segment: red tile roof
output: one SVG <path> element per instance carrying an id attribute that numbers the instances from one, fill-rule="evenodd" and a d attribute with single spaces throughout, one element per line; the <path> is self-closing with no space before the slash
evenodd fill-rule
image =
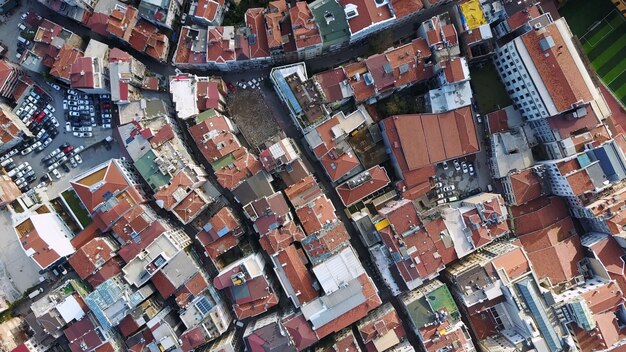
<path id="1" fill-rule="evenodd" d="M 511 207 L 511 214 L 513 218 L 515 226 L 515 231 L 519 236 L 546 228 L 562 219 L 568 217 L 568 211 L 565 203 L 560 197 L 541 197 L 520 206 Z"/>
<path id="2" fill-rule="evenodd" d="M 469 79 L 469 76 L 466 76 L 464 70 L 464 62 L 465 62 L 463 58 L 457 57 L 449 60 L 440 62 L 440 66 L 441 66 L 447 82 L 450 83 L 454 83 L 463 81 Z"/>
<path id="3" fill-rule="evenodd" d="M 235 39 L 225 36 L 225 33 L 232 33 L 234 37 L 234 31 L 232 27 L 213 27 L 208 30 L 207 59 L 208 62 L 225 63 L 229 61 L 235 61 L 236 59 L 235 47 L 234 43 Z"/>
<path id="4" fill-rule="evenodd" d="M 223 116 L 219 115 L 205 120 L 189 128 L 189 131 L 203 156 L 210 164 L 242 147 L 238 139 L 234 134 L 230 132 L 230 128 Z"/>
<path id="5" fill-rule="evenodd" d="M 138 14 L 138 10 L 131 6 L 120 6 L 112 10 L 107 24 L 106 31 L 115 36 L 127 42 L 129 41 L 133 29 L 137 21 Z"/>
<path id="6" fill-rule="evenodd" d="M 215 241 L 221 237 L 229 233 L 238 236 L 242 234 L 242 228 L 237 218 L 229 207 L 223 207 L 214 215 L 211 218 L 206 225 L 204 225 L 202 230 L 198 232 L 197 237 L 199 241 L 202 245 L 206 245 Z"/>
<path id="7" fill-rule="evenodd" d="M 223 90 L 226 84 L 220 79 L 213 79 L 213 78 L 209 80 L 204 79 L 197 81 L 197 103 L 199 111 L 205 111 L 209 109 L 215 109 L 222 110 Z M 212 118 L 219 117 L 219 115 L 215 117 Z"/>
<path id="8" fill-rule="evenodd" d="M 144 52 L 148 55 L 156 59 L 163 61 L 167 58 L 169 46 L 169 41 L 166 35 L 158 32 L 158 28 L 145 20 L 137 21 L 137 25 L 133 28 L 129 43 L 133 48 L 141 52 Z"/>
<path id="9" fill-rule="evenodd" d="M 179 307 L 184 308 L 190 303 L 190 301 L 197 297 L 204 291 L 208 288 L 208 282 L 200 271 L 190 278 L 176 294 L 176 302 Z"/>
<path id="10" fill-rule="evenodd" d="M 218 257 L 222 255 L 239 244 L 239 238 L 234 236 L 234 235 L 230 233 L 215 241 L 208 244 L 204 246 L 205 252 L 206 250 L 206 255 L 214 261 L 216 261 Z"/>
<path id="11" fill-rule="evenodd" d="M 496 269 L 501 268 L 506 272 L 510 280 L 514 280 L 518 278 L 531 271 L 530 264 L 522 248 L 518 248 L 514 250 L 501 255 L 497 258 L 493 259 L 492 264 Z"/>
<path id="12" fill-rule="evenodd" d="M 297 350 L 302 351 L 313 345 L 319 340 L 315 332 L 312 328 L 310 323 L 305 319 L 302 313 L 296 315 L 287 317 L 282 320 L 283 325 L 294 343 Z"/>
<path id="13" fill-rule="evenodd" d="M 339 2 L 342 7 L 346 8 L 346 6 L 351 4 L 356 7 L 357 15 L 348 19 L 350 31 L 353 35 L 375 24 L 383 22 L 394 17 L 388 5 L 378 6 L 374 1 L 358 0 L 340 0 Z"/>
<path id="14" fill-rule="evenodd" d="M 440 114 L 400 115 L 389 117 L 381 122 L 384 129 L 384 133 L 396 158 L 402 169 L 413 170 L 439 162 L 478 152 L 480 149 L 470 106 Z"/>
<path id="15" fill-rule="evenodd" d="M 573 56 L 579 54 L 570 52 L 566 44 L 563 34 L 559 30 L 555 22 L 544 27 L 540 30 L 533 30 L 520 37 L 530 56 L 558 111 L 562 112 L 572 107 L 572 105 L 580 101 L 587 102 L 592 101 L 592 94 L 586 84 L 580 71 L 576 65 Z M 550 37 L 555 44 L 550 48 L 543 51 L 540 43 Z"/>
<path id="16" fill-rule="evenodd" d="M 545 194 L 543 190 L 542 180 L 533 169 L 529 168 L 509 175 L 513 192 L 515 199 L 515 205 L 521 205 L 536 199 Z"/>
<path id="17" fill-rule="evenodd" d="M 335 188 L 344 205 L 348 206 L 380 190 L 389 184 L 390 180 L 385 169 L 379 166 L 375 166 L 367 170 L 367 174 L 362 173 L 355 176 L 349 180 Z"/>
<path id="18" fill-rule="evenodd" d="M 335 102 L 340 101 L 344 98 L 341 85 L 347 78 L 346 74 L 342 68 L 336 68 L 314 75 L 313 79 L 318 82 L 324 94 L 325 100 L 328 102 Z"/>
<path id="19" fill-rule="evenodd" d="M 518 28 L 528 23 L 532 19 L 540 16 L 541 14 L 538 9 L 536 5 L 533 5 L 529 7 L 519 11 L 511 15 L 507 20 L 509 26 L 511 31 L 513 31 Z"/>
<path id="20" fill-rule="evenodd" d="M 388 302 L 387 304 L 380 307 L 374 312 L 376 319 L 371 318 L 371 315 L 361 321 L 358 325 L 359 332 L 364 343 L 368 351 L 380 352 L 375 345 L 376 341 L 387 336 L 389 336 L 388 333 L 393 332 L 395 336 L 398 340 L 402 340 L 406 335 L 401 320 L 396 311 Z"/>
<path id="21" fill-rule="evenodd" d="M 83 52 L 78 49 L 66 44 L 61 49 L 55 59 L 55 61 L 50 71 L 50 75 L 62 79 L 66 81 L 70 81 L 71 70 L 72 66 L 77 59 L 83 57 Z"/>
<path id="22" fill-rule="evenodd" d="M 94 273 L 108 261 L 116 255 L 113 248 L 111 246 L 108 241 L 100 237 L 97 237 L 90 241 L 79 249 L 67 260 L 79 276 L 83 280 Z"/>
<path id="23" fill-rule="evenodd" d="M 107 14 L 98 12 L 94 12 L 89 18 L 87 23 L 87 27 L 92 31 L 106 37 L 110 34 L 107 31 L 107 25 L 109 20 L 109 16 Z"/>
<path id="24" fill-rule="evenodd" d="M 318 293 L 314 286 L 314 281 L 309 271 L 305 265 L 306 256 L 292 244 L 276 255 L 276 259 L 281 265 L 286 277 L 296 294 L 299 304 L 303 304 L 311 301 L 318 297 Z"/>
<path id="25" fill-rule="evenodd" d="M 204 197 L 201 194 L 199 188 L 190 193 L 179 203 L 173 209 L 173 211 L 184 224 L 188 223 L 192 220 L 203 210 L 208 206 L 208 204 Z"/>
<path id="26" fill-rule="evenodd" d="M 323 194 L 318 184 L 313 175 L 310 175 L 289 186 L 284 192 L 286 196 L 295 208 L 302 206 L 312 201 Z"/>
<path id="27" fill-rule="evenodd" d="M 379 210 L 380 214 L 388 220 L 390 226 L 380 229 L 379 233 L 384 244 L 389 250 L 392 256 L 399 256 L 394 264 L 405 282 L 409 282 L 419 279 L 427 279 L 445 268 L 443 256 L 438 253 L 438 248 L 435 242 L 441 241 L 440 232 L 432 233 L 425 229 L 412 202 L 408 200 L 403 200 Z M 401 251 L 413 249 L 407 258 Z"/>
<path id="28" fill-rule="evenodd" d="M 296 241 L 300 242 L 306 236 L 300 227 L 292 221 L 289 221 L 285 226 L 275 229 L 260 237 L 259 241 L 262 247 L 268 254 L 272 255 L 284 249 Z"/>
<path id="29" fill-rule="evenodd" d="M 394 11 L 396 18 L 400 19 L 404 17 L 412 15 L 418 12 L 423 8 L 423 4 L 421 0 L 392 0 L 391 5 Z"/>
<path id="30" fill-rule="evenodd" d="M 328 224 L 336 221 L 335 209 L 331 201 L 323 194 L 310 203 L 302 206 L 296 210 L 297 216 L 301 223 L 306 234 L 309 235 L 318 231 L 319 231 Z"/>
<path id="31" fill-rule="evenodd" d="M 122 268 L 123 262 L 118 258 L 116 257 L 106 262 L 95 274 L 94 274 L 87 278 L 87 282 L 95 289 L 96 288 L 107 280 L 113 277 L 122 273 Z"/>
<path id="32" fill-rule="evenodd" d="M 322 42 L 319 29 L 316 23 L 314 17 L 305 1 L 298 1 L 290 8 L 289 12 L 292 25 L 293 34 L 296 46 L 299 49 L 321 44 Z"/>
<path id="33" fill-rule="evenodd" d="M 626 252 L 617 242 L 613 236 L 609 235 L 603 239 L 598 241 L 591 246 L 591 248 L 597 258 L 604 266 L 611 279 L 615 280 L 619 286 L 622 292 L 626 292 L 626 265 L 622 258 L 626 253 Z"/>
<path id="34" fill-rule="evenodd" d="M 70 344 L 69 345 L 72 352 L 77 352 L 94 349 L 103 344 L 103 342 L 100 337 L 101 335 L 89 318 L 84 318 L 71 324 L 63 331 Z"/>
<path id="35" fill-rule="evenodd" d="M 235 189 L 236 187 L 248 177 L 255 175 L 262 170 L 262 165 L 254 155 L 250 153 L 243 147 L 234 151 L 232 154 L 235 158 L 235 160 L 232 164 L 222 168 L 222 169 L 215 171 L 215 174 L 219 183 L 225 188 L 231 190 Z"/>
<path id="36" fill-rule="evenodd" d="M 93 58 L 89 57 L 80 57 L 72 64 L 71 68 L 70 79 L 70 83 L 72 88 L 94 88 L 94 65 Z"/>
<path id="37" fill-rule="evenodd" d="M 185 170 L 180 170 L 170 181 L 170 182 L 166 187 L 162 188 L 154 194 L 154 198 L 157 204 L 164 209 L 170 210 L 177 204 L 182 201 L 181 197 L 181 193 L 184 195 L 188 193 L 191 187 L 194 183 Z"/>
<path id="38" fill-rule="evenodd" d="M 332 226 L 324 229 L 324 230 L 308 236 L 303 241 L 302 245 L 308 256 L 311 261 L 316 264 L 329 255 L 336 253 L 348 245 L 350 237 L 343 223 L 339 222 L 334 222 Z"/>
<path id="39" fill-rule="evenodd" d="M 248 57 L 252 59 L 261 58 L 265 58 L 270 56 L 266 29 L 266 25 L 264 13 L 265 9 L 263 8 L 249 8 L 245 14 L 245 23 L 250 29 L 250 36 L 248 37 L 249 53 L 246 53 Z"/>
<path id="40" fill-rule="evenodd" d="M 196 9 L 194 15 L 197 17 L 202 18 L 210 22 L 215 21 L 216 17 L 219 7 L 224 6 L 225 3 L 224 0 L 199 0 L 197 4 Z"/>

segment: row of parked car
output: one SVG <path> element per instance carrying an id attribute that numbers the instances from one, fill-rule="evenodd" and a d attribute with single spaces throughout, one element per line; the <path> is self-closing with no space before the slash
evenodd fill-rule
<path id="1" fill-rule="evenodd" d="M 35 86 L 26 98 L 22 102 L 15 112 L 18 117 L 24 122 L 34 137 L 26 137 L 20 148 L 22 155 L 26 155 L 34 151 L 39 152 L 45 149 L 59 133 L 58 128 L 60 124 L 54 115 L 56 109 L 50 104 L 51 100 L 39 87 Z"/>
<path id="2" fill-rule="evenodd" d="M 22 192 L 27 192 L 30 188 L 28 184 L 36 180 L 35 172 L 32 167 L 28 162 L 24 162 L 18 165 L 15 162 L 12 157 L 8 156 L 10 152 L 5 159 L 0 162 L 0 166 L 2 166 L 9 177 L 12 179 Z"/>
<path id="3" fill-rule="evenodd" d="M 79 92 L 71 89 L 67 91 L 67 95 L 63 102 L 63 106 L 66 112 L 66 131 L 71 132 L 78 137 L 92 137 L 94 133 L 86 127 L 96 127 L 98 123 L 102 124 L 103 128 L 111 128 L 111 106 L 110 95 L 106 94 L 98 95 L 92 95 L 82 94 Z"/>
<path id="4" fill-rule="evenodd" d="M 84 146 L 75 147 L 67 143 L 65 143 L 52 151 L 46 156 L 42 158 L 42 163 L 46 166 L 48 171 L 52 173 L 58 180 L 61 176 L 57 168 L 62 167 L 68 173 L 70 170 L 67 165 L 68 161 L 72 167 L 76 167 L 83 162 L 82 158 L 78 155 L 84 148 Z"/>

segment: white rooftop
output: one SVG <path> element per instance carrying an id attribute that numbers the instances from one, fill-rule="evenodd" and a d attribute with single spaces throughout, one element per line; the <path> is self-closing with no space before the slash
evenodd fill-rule
<path id="1" fill-rule="evenodd" d="M 324 290 L 325 294 L 328 295 L 338 290 L 344 286 L 350 281 L 365 273 L 363 266 L 355 254 L 353 248 L 349 246 L 340 252 L 321 263 L 313 268 L 313 271 Z"/>
<path id="2" fill-rule="evenodd" d="M 441 88 L 435 89 L 429 91 L 429 96 L 431 107 L 431 113 L 441 113 L 461 108 L 471 104 L 472 93 L 469 81 L 461 82 L 442 86 Z"/>
<path id="3" fill-rule="evenodd" d="M 73 320 L 77 321 L 83 318 L 85 314 L 83 310 L 73 295 L 70 295 L 62 302 L 56 307 L 57 310 L 65 322 L 69 323 Z"/>
<path id="4" fill-rule="evenodd" d="M 170 92 L 177 111 L 177 116 L 182 119 L 187 119 L 199 114 L 199 112 L 196 101 L 197 95 L 195 79 L 192 77 L 179 75 L 172 78 L 170 82 Z"/>

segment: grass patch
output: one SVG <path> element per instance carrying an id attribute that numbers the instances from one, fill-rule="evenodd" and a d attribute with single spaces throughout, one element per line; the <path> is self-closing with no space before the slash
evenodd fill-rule
<path id="1" fill-rule="evenodd" d="M 612 82 L 608 84 L 609 88 L 615 92 L 619 89 L 624 85 L 626 85 L 626 71 L 623 71 L 621 74 L 611 81 L 609 82 Z"/>
<path id="2" fill-rule="evenodd" d="M 11 207 L 13 208 L 16 213 L 20 213 L 24 212 L 24 210 L 20 203 L 16 200 L 11 203 Z"/>
<path id="3" fill-rule="evenodd" d="M 626 46 L 626 36 L 622 36 L 618 41 L 614 43 L 614 45 L 609 48 L 604 52 L 597 57 L 592 63 L 594 67 L 600 67 L 602 66 L 611 59 L 616 56 L 623 57 L 622 49 Z"/>
<path id="4" fill-rule="evenodd" d="M 476 67 L 470 69 L 471 84 L 475 92 L 479 110 L 483 115 L 512 104 L 512 102 L 506 91 L 506 89 L 499 79 L 497 72 L 494 66 L 488 63 L 481 68 Z"/>
<path id="5" fill-rule="evenodd" d="M 612 31 L 611 27 L 605 24 L 606 25 L 602 25 L 600 29 L 594 35 L 590 37 L 587 37 L 584 39 L 593 44 L 600 42 L 604 37 Z"/>
<path id="6" fill-rule="evenodd" d="M 615 44 L 623 35 L 623 33 L 626 33 L 626 23 L 616 28 L 599 43 L 591 49 L 588 53 L 589 58 L 592 62 L 596 59 Z"/>
<path id="7" fill-rule="evenodd" d="M 580 37 L 585 34 L 594 23 L 607 15 L 610 11 L 614 10 L 613 4 L 608 0 L 597 0 L 593 1 L 585 0 L 569 0 L 559 11 L 561 15 L 565 17 L 569 26 L 574 34 Z"/>
<path id="8" fill-rule="evenodd" d="M 600 67 L 596 68 L 596 72 L 597 72 L 599 76 L 603 77 L 610 76 L 615 76 L 617 71 L 618 75 L 623 69 L 624 62 L 626 64 L 626 57 L 623 53 L 619 54 L 614 56 L 608 61 Z"/>
<path id="9" fill-rule="evenodd" d="M 83 227 L 84 228 L 91 224 L 92 220 L 89 216 L 88 212 L 84 208 L 81 203 L 79 198 L 73 190 L 69 189 L 62 193 L 62 196 L 66 203 L 74 214 Z"/>
<path id="10" fill-rule="evenodd" d="M 626 57 L 623 57 L 621 61 L 611 66 L 607 67 L 612 69 L 611 70 L 605 73 L 600 74 L 606 82 L 611 82 L 618 77 L 625 71 L 626 71 Z"/>

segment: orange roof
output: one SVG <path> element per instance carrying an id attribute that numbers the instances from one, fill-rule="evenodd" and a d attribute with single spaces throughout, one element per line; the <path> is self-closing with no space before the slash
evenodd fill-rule
<path id="1" fill-rule="evenodd" d="M 299 304 L 303 304 L 309 302 L 318 297 L 318 293 L 314 286 L 314 281 L 307 268 L 305 265 L 306 256 L 292 244 L 276 255 L 277 260 L 281 265 L 286 277 L 296 294 Z"/>
<path id="2" fill-rule="evenodd" d="M 97 237 L 92 240 L 80 248 L 67 260 L 79 276 L 83 280 L 93 274 L 109 260 L 116 255 L 114 250 L 106 240 L 100 237 Z"/>
<path id="3" fill-rule="evenodd" d="M 390 331 L 395 331 L 395 336 L 400 340 L 406 336 L 402 322 L 395 309 L 391 304 L 388 303 L 377 309 L 376 314 L 382 309 L 386 310 L 381 315 L 377 314 L 376 319 L 372 319 L 369 317 L 360 322 L 358 326 L 359 332 L 366 346 L 368 351 L 378 351 L 375 345 L 375 342 L 380 339 L 385 337 Z"/>
<path id="4" fill-rule="evenodd" d="M 592 191 L 595 187 L 588 172 L 584 168 L 578 171 L 568 175 L 566 178 L 573 192 L 577 197 L 587 192 Z"/>
<path id="5" fill-rule="evenodd" d="M 396 18 L 400 19 L 404 17 L 409 16 L 419 11 L 423 8 L 422 0 L 392 0 L 391 5 L 394 11 Z"/>
<path id="6" fill-rule="evenodd" d="M 223 207 L 214 215 L 211 218 L 206 225 L 204 225 L 202 230 L 196 235 L 199 241 L 202 245 L 206 245 L 218 239 L 228 233 L 238 236 L 242 233 L 241 224 L 235 216 L 230 207 Z"/>
<path id="7" fill-rule="evenodd" d="M 132 232 L 140 233 L 150 225 L 154 219 L 150 216 L 147 215 L 146 205 L 142 204 L 135 207 L 123 215 L 112 227 L 112 232 L 125 243 L 127 243 L 133 240 L 131 236 Z"/>
<path id="8" fill-rule="evenodd" d="M 592 94 L 586 84 L 580 71 L 576 65 L 573 56 L 579 54 L 570 52 L 561 33 L 558 28 L 556 23 L 552 23 L 539 30 L 534 30 L 524 34 L 521 38 L 530 56 L 558 111 L 561 112 L 570 109 L 572 105 L 580 101 L 587 102 L 592 101 Z M 546 50 L 542 49 L 541 44 L 547 45 L 548 37 L 555 44 Z"/>
<path id="9" fill-rule="evenodd" d="M 515 205 L 521 205 L 538 198 L 544 194 L 542 183 L 542 179 L 530 168 L 509 175 L 515 200 Z"/>
<path id="10" fill-rule="evenodd" d="M 327 198 L 325 194 L 323 194 L 316 198 L 313 202 L 304 205 L 297 209 L 296 208 L 296 213 L 303 227 L 306 234 L 309 235 L 321 230 L 326 224 L 334 222 L 337 218 L 335 214 L 335 209 L 331 201 Z"/>
<path id="11" fill-rule="evenodd" d="M 175 206 L 173 210 L 181 220 L 184 224 L 188 223 L 192 220 L 204 209 L 209 205 L 201 195 L 199 190 L 195 190 L 190 193 L 179 203 Z"/>
<path id="12" fill-rule="evenodd" d="M 344 71 L 346 75 L 349 79 L 348 83 L 349 83 L 352 89 L 354 97 L 357 102 L 361 102 L 366 100 L 375 95 L 375 86 L 372 84 L 368 85 L 365 80 L 360 77 L 369 71 L 364 60 L 359 62 L 351 63 L 343 67 Z M 359 79 L 356 78 L 358 74 Z"/>
<path id="13" fill-rule="evenodd" d="M 131 6 L 119 6 L 112 10 L 107 24 L 106 31 L 115 36 L 125 41 L 129 41 L 132 31 L 137 21 L 138 11 L 137 9 Z"/>
<path id="14" fill-rule="evenodd" d="M 514 220 L 516 234 L 521 235 L 544 229 L 564 218 L 569 216 L 566 204 L 562 198 L 551 196 L 549 197 L 541 197 L 522 205 L 511 208 L 511 214 Z"/>
<path id="15" fill-rule="evenodd" d="M 72 64 L 71 68 L 70 79 L 72 88 L 94 88 L 94 78 L 93 74 L 94 68 L 93 58 L 89 57 L 80 57 Z"/>
<path id="16" fill-rule="evenodd" d="M 622 292 L 626 292 L 626 264 L 622 258 L 626 253 L 626 252 L 617 242 L 613 236 L 607 235 L 605 238 L 594 243 L 591 248 L 597 258 L 604 266 L 611 278 L 617 282 Z"/>
<path id="17" fill-rule="evenodd" d="M 339 2 L 344 9 L 350 4 L 354 5 L 356 8 L 357 15 L 348 19 L 350 31 L 353 35 L 371 26 L 388 20 L 394 17 L 388 5 L 378 6 L 374 1 L 358 0 L 340 0 Z"/>
<path id="18" fill-rule="evenodd" d="M 70 182 L 75 191 L 89 213 L 93 213 L 95 209 L 109 197 L 117 194 L 133 186 L 129 184 L 115 162 L 109 161 L 105 167 L 97 170 L 88 175 L 82 175 L 82 179 L 76 179 Z M 133 197 L 136 203 L 143 202 L 143 197 L 137 198 Z M 139 194 L 129 193 L 132 196 Z"/>
<path id="19" fill-rule="evenodd" d="M 343 223 L 339 222 L 334 222 L 330 227 L 311 235 L 302 240 L 302 245 L 310 260 L 315 265 L 324 260 L 330 254 L 336 253 L 348 245 L 350 237 Z"/>
<path id="20" fill-rule="evenodd" d="M 496 268 L 500 268 L 504 269 L 508 276 L 510 280 L 514 280 L 518 278 L 531 271 L 530 264 L 526 257 L 522 248 L 518 248 L 512 251 L 507 252 L 492 260 L 492 265 Z"/>
<path id="21" fill-rule="evenodd" d="M 361 165 L 360 162 L 351 149 L 337 157 L 333 151 L 326 154 L 319 159 L 322 165 L 330 178 L 332 182 L 340 180 L 343 177 L 347 175 L 353 170 L 357 168 Z"/>
<path id="22" fill-rule="evenodd" d="M 193 180 L 189 176 L 185 170 L 181 170 L 173 177 L 168 185 L 154 194 L 154 198 L 158 205 L 164 209 L 169 210 L 181 201 L 180 197 L 181 193 L 187 194 L 189 188 L 194 184 Z"/>
<path id="23" fill-rule="evenodd" d="M 348 206 L 372 194 L 388 185 L 390 180 L 385 169 L 377 165 L 369 169 L 365 172 L 357 175 L 335 188 L 344 205 Z"/>
<path id="24" fill-rule="evenodd" d="M 69 82 L 70 78 L 72 65 L 76 62 L 77 59 L 83 57 L 83 52 L 78 49 L 66 44 L 61 49 L 55 59 L 55 61 L 50 71 L 51 75 Z"/>
<path id="25" fill-rule="evenodd" d="M 218 1 L 210 0 L 199 0 L 197 4 L 196 9 L 194 15 L 197 17 L 205 19 L 210 22 L 215 21 L 216 17 L 219 7 L 224 6 L 224 0 L 216 0 Z"/>
<path id="26" fill-rule="evenodd" d="M 207 61 L 210 62 L 223 63 L 236 60 L 236 56 L 234 42 L 234 38 L 225 37 L 225 33 L 231 33 L 234 29 L 231 27 L 212 27 L 208 29 L 207 55 L 206 53 Z"/>
<path id="27" fill-rule="evenodd" d="M 319 185 L 315 179 L 314 175 L 309 175 L 288 187 L 284 192 L 286 196 L 294 207 L 297 208 L 306 204 L 310 202 L 323 194 Z"/>
<path id="28" fill-rule="evenodd" d="M 215 171 L 215 174 L 219 183 L 225 188 L 231 190 L 235 188 L 248 177 L 255 175 L 262 170 L 262 165 L 254 155 L 248 152 L 246 148 L 242 147 L 234 151 L 232 154 L 235 158 L 235 161 L 231 164 L 219 170 Z"/>
<path id="29" fill-rule="evenodd" d="M 248 57 L 252 59 L 270 57 L 266 27 L 264 12 L 266 10 L 262 8 L 249 8 L 245 14 L 245 23 L 250 29 L 251 35 L 248 37 L 249 51 Z"/>
<path id="30" fill-rule="evenodd" d="M 204 246 L 205 251 L 207 256 L 214 261 L 220 256 L 222 255 L 239 244 L 239 238 L 234 236 L 231 232 Z"/>
<path id="31" fill-rule="evenodd" d="M 259 241 L 262 247 L 268 254 L 273 255 L 290 245 L 295 241 L 301 241 L 304 239 L 305 235 L 300 226 L 291 221 L 285 225 L 277 229 L 275 229 L 260 237 Z"/>
<path id="32" fill-rule="evenodd" d="M 306 2 L 304 1 L 298 1 L 289 11 L 295 43 L 298 49 L 302 49 L 310 46 L 322 44 L 322 41 L 319 29 L 311 12 Z"/>
<path id="33" fill-rule="evenodd" d="M 541 14 L 535 4 L 517 12 L 508 17 L 507 21 L 511 31 L 513 31 L 518 28 L 528 23 L 532 19 L 540 16 Z"/>
<path id="34" fill-rule="evenodd" d="M 441 114 L 399 115 L 390 117 L 382 121 L 383 132 L 392 148 L 392 152 L 397 159 L 401 169 L 413 170 L 439 162 L 478 152 L 480 149 L 470 106 Z"/>
<path id="35" fill-rule="evenodd" d="M 444 73 L 447 82 L 452 83 L 459 82 L 465 80 L 470 78 L 464 74 L 463 65 L 464 60 L 458 56 L 457 58 L 451 59 L 440 63 Z"/>
<path id="36" fill-rule="evenodd" d="M 16 124 L 10 117 L 6 115 L 2 109 L 0 109 L 0 126 L 2 126 L 2 129 L 0 129 L 0 141 L 4 144 L 8 143 L 20 134 L 21 130 Z M 10 191 L 11 187 L 7 185 L 10 184 L 8 183 L 3 183 L 8 186 L 5 186 L 10 193 L 5 194 L 10 197 L 11 192 Z M 4 192 L 2 198 L 6 198 Z M 1 89 L 1 83 L 0 86 Z M 21 194 L 21 192 L 18 193 Z"/>

